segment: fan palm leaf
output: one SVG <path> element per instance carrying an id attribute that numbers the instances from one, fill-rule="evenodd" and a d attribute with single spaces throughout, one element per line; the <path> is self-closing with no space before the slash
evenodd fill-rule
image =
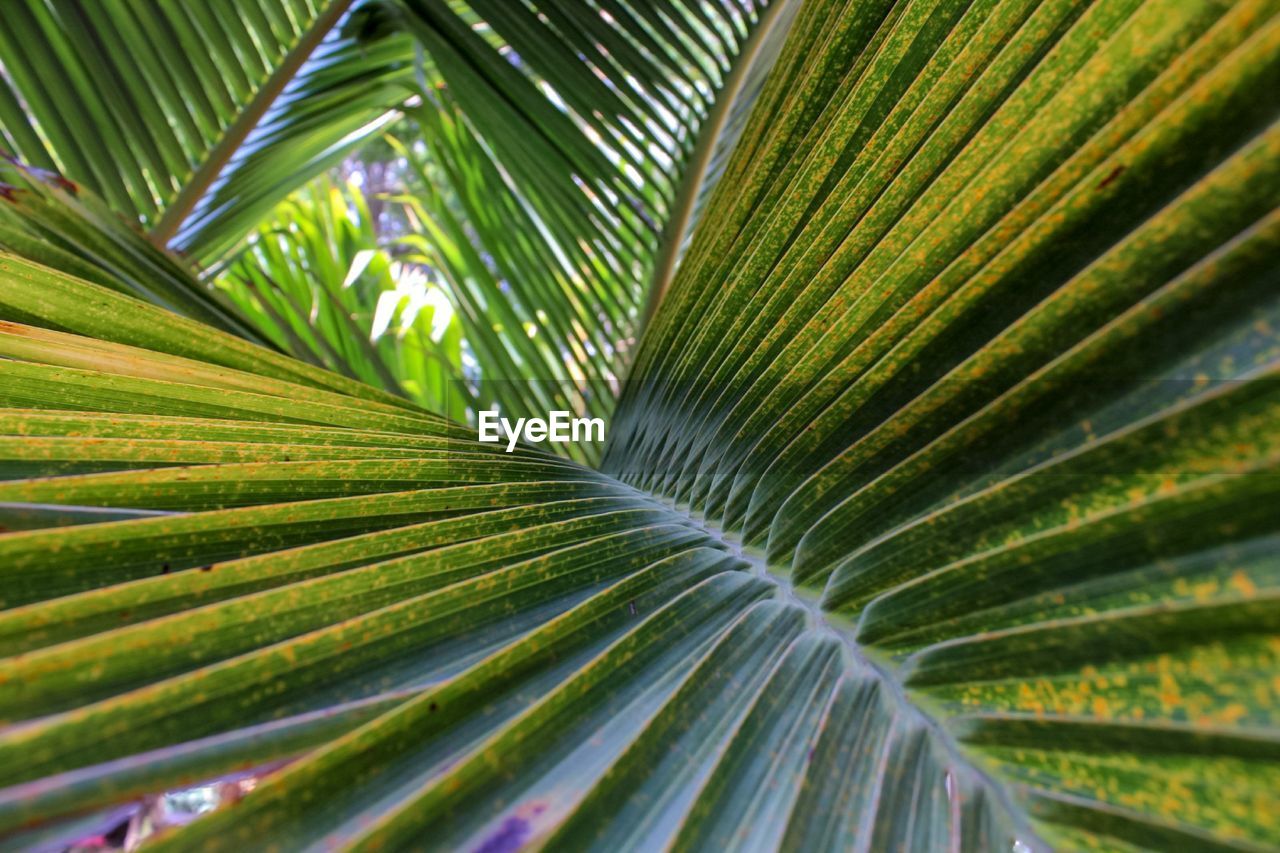
<path id="1" fill-rule="evenodd" d="M 1277 248 L 1280 244 L 1280 6 L 1270 0 L 810 0 L 801 8 L 639 345 L 598 470 L 528 445 L 506 454 L 469 427 L 149 304 L 126 291 L 29 259 L 0 255 L 0 522 L 15 530 L 0 536 L 0 826 L 13 846 L 74 836 L 137 796 L 249 773 L 252 791 L 148 842 L 158 849 L 962 849 L 1271 849 L 1277 835 L 1277 585 L 1280 581 Z M 618 3 L 644 32 L 657 25 L 643 5 Z"/>

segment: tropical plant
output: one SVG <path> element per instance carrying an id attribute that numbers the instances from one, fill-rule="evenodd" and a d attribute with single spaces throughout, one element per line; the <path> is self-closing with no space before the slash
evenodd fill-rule
<path id="1" fill-rule="evenodd" d="M 0 41 L 0 140 L 31 166 L 60 172 L 148 226 L 150 239 L 199 263 L 205 279 L 215 278 L 243 240 L 284 197 L 363 143 L 382 134 L 408 111 L 433 147 L 434 167 L 419 174 L 432 185 L 415 188 L 417 205 L 437 200 L 424 226 L 432 239 L 425 253 L 440 264 L 483 385 L 473 400 L 524 417 L 554 407 L 601 415 L 611 411 L 649 277 L 655 266 L 670 267 L 658 237 L 664 227 L 686 234 L 691 212 L 678 187 L 706 187 L 707 162 L 695 139 L 726 143 L 733 133 L 728 117 L 750 100 L 742 90 L 764 70 L 798 4 L 734 0 L 713 4 L 690 2 L 529 5 L 500 0 L 234 0 L 211 5 L 118 0 L 85 9 L 78 0 L 17 0 L 11 36 Z M 370 379 L 369 331 L 354 316 L 321 361 L 341 372 Z M 266 335 L 300 359 L 316 358 L 308 340 L 280 341 L 280 325 L 305 326 L 312 314 L 287 312 L 267 319 Z M 417 347 L 405 349 L 375 377 L 379 385 L 417 372 Z M 77 98 L 91 109 L 69 118 L 64 105 Z M 593 461 L 598 451 L 578 446 L 564 451 Z M 104 146 L 85 146 L 92 135 L 108 140 Z M 248 310 L 262 320 L 260 298 Z"/>
<path id="2" fill-rule="evenodd" d="M 308 354 L 307 360 L 408 398 L 431 411 L 455 413 L 459 418 L 475 407 L 463 377 L 462 332 L 443 291 L 431 283 L 428 269 L 394 259 L 384 246 L 368 199 L 357 186 L 336 187 L 323 178 L 279 205 L 215 282 L 281 351 Z"/>
<path id="3" fill-rule="evenodd" d="M 254 789 L 196 821 L 148 840 L 157 849 L 948 849 L 1270 849 L 1280 835 L 1280 632 L 1280 337 L 1280 4 L 1269 0 L 805 0 L 712 189 L 677 192 L 702 210 L 690 241 L 671 232 L 652 256 L 672 265 L 621 391 L 603 459 L 596 469 L 530 446 L 507 455 L 464 426 L 357 380 L 275 352 L 153 297 L 187 285 L 152 255 L 57 244 L 32 199 L 63 215 L 80 201 L 15 169 L 11 251 L 0 262 L 0 524 L 0 721 L 0 833 L 15 847 L 88 834 L 133 798 L 247 771 Z M 461 31 L 418 35 L 441 69 L 460 66 L 470 94 L 416 106 L 435 168 L 493 177 L 526 202 L 537 178 L 448 151 L 474 129 L 502 138 L 484 115 L 498 71 Z M 428 255 L 541 208 L 460 196 L 421 199 Z M 648 39 L 673 19 L 657 4 L 593 0 L 642 56 L 663 60 Z M 569 3 L 471 4 L 514 34 L 535 19 L 580 48 Z M 680 45 L 713 31 L 724 3 L 685 3 Z M 536 266 L 538 238 L 516 232 L 525 273 L 563 282 L 566 266 Z M 518 124 L 506 154 L 541 150 Z M 521 293 L 521 306 L 564 294 L 551 285 Z M 621 213 L 599 233 L 630 227 Z"/>
<path id="4" fill-rule="evenodd" d="M 396 110 L 410 94 L 413 76 L 412 40 L 382 31 L 376 41 L 365 38 L 355 25 L 342 29 L 354 0 L 227 0 L 217 3 L 158 3 L 147 0 L 109 0 L 102 2 L 20 0 L 6 4 L 0 59 L 9 79 L 0 75 L 0 143 L 31 165 L 60 172 L 100 194 L 116 210 L 139 217 L 159 245 L 168 245 L 201 262 L 210 263 L 238 241 L 287 192 L 298 187 L 394 119 Z"/>

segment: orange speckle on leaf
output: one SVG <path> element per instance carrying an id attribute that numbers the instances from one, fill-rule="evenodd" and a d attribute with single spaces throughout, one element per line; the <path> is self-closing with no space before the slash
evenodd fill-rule
<path id="1" fill-rule="evenodd" d="M 1220 719 L 1228 723 L 1234 723 L 1246 715 L 1247 711 L 1245 707 L 1238 703 L 1232 703 L 1223 708 L 1219 715 Z"/>
<path id="2" fill-rule="evenodd" d="M 1237 570 L 1230 578 L 1229 585 L 1244 596 L 1251 597 L 1257 593 L 1257 587 L 1243 570 Z"/>

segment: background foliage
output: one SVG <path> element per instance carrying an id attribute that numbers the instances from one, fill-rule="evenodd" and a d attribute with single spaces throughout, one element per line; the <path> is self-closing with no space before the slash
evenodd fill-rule
<path id="1" fill-rule="evenodd" d="M 162 820 L 135 800 L 219 778 L 213 814 L 148 837 L 158 849 L 281 847 L 507 849 L 1273 849 L 1277 832 L 1278 493 L 1280 322 L 1280 4 L 1269 0 L 813 0 L 764 13 L 735 3 L 592 1 L 590 17 L 561 2 L 363 4 L 349 14 L 299 3 L 279 28 L 266 1 L 217 7 L 219 27 L 282 37 L 258 79 L 309 79 L 298 45 L 395 48 L 408 57 L 389 160 L 405 187 L 387 196 L 320 181 L 255 217 L 198 275 L 154 240 L 176 202 L 70 185 L 40 160 L 4 166 L 0 228 L 0 568 L 0 833 L 14 848 L 82 837 L 129 819 L 137 837 Z M 609 409 L 622 349 L 650 303 L 599 466 L 527 446 L 505 455 L 438 411 L 502 396 L 504 409 L 568 400 Z M 69 85 L 88 85 L 69 10 L 31 0 L 29 38 L 47 37 Z M 3 125 L 11 144 L 59 149 L 60 130 L 35 107 Z M 37 91 L 18 65 L 25 40 L 0 58 L 23 99 Z M 489 391 L 482 380 L 519 375 L 556 380 Z M 172 232 L 210 235 L 209 253 L 240 226 Z M 119 0 L 120 28 L 148 8 Z M 146 237 L 111 211 L 155 221 Z M 345 65 L 320 75 L 345 92 Z"/>
<path id="2" fill-rule="evenodd" d="M 664 224 L 686 233 L 692 199 L 677 197 L 692 157 L 691 187 L 701 186 L 706 163 L 694 147 L 705 122 L 720 128 L 744 81 L 730 71 L 742 51 L 754 57 L 767 35 L 775 51 L 795 6 L 783 2 L 770 12 L 756 0 L 717 2 L 546 4 L 443 0 L 232 0 L 211 4 L 21 0 L 0 45 L 0 143 L 31 166 L 61 173 L 143 223 L 153 241 L 195 262 L 202 280 L 213 281 L 237 258 L 244 282 L 245 244 L 284 197 L 361 148 L 375 171 L 396 171 L 398 179 L 367 189 L 370 199 L 349 198 L 347 217 L 361 230 L 360 209 L 393 194 L 412 206 L 407 245 L 373 230 L 386 253 L 409 255 L 408 278 L 428 274 L 450 296 L 464 341 L 447 370 L 461 386 L 449 393 L 424 388 L 419 365 L 425 342 L 370 347 L 378 296 L 369 285 L 344 289 L 345 274 L 315 279 L 321 290 L 345 294 L 345 319 L 327 323 L 324 354 L 302 329 L 314 319 L 307 300 L 299 301 L 288 270 L 263 265 L 281 257 L 252 250 L 248 256 L 293 299 L 227 287 L 257 333 L 293 355 L 390 388 L 397 387 L 423 405 L 466 418 L 477 404 L 525 417 L 557 407 L 600 416 L 610 413 L 660 252 Z M 417 143 L 392 153 L 383 142 L 389 130 Z M 560 449 L 583 460 L 599 453 L 587 445 Z M 728 86 L 721 112 L 713 115 L 717 92 Z"/>

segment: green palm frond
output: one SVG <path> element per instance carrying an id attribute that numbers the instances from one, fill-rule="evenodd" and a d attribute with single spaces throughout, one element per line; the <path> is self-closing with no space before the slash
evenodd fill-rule
<path id="1" fill-rule="evenodd" d="M 100 194 L 115 210 L 137 216 L 160 245 L 171 245 L 199 262 L 213 261 L 237 241 L 284 196 L 384 126 L 411 92 L 413 48 L 407 39 L 394 37 L 363 43 L 359 33 L 342 30 L 353 0 L 229 0 L 213 3 L 157 3 L 150 0 L 110 0 L 106 2 L 19 0 L 6 4 L 0 52 L 0 143 L 29 164 L 58 172 Z"/>
<path id="2" fill-rule="evenodd" d="M 1272 849 L 1277 839 L 1280 539 L 1280 290 L 1280 5 L 1268 0 L 811 0 L 801 6 L 729 157 L 721 157 L 686 249 L 647 323 L 598 470 L 532 446 L 505 453 L 467 427 L 362 384 L 148 304 L 99 264 L 86 282 L 70 266 L 0 254 L 0 518 L 0 784 L 0 840 L 13 848 L 70 841 L 119 822 L 119 804 L 217 779 L 251 778 L 212 813 L 147 838 L 152 849 L 758 849 L 809 850 Z M 496 213 L 471 199 L 424 196 L 417 205 L 442 275 L 461 288 L 473 237 L 544 217 L 498 147 L 466 160 L 498 130 L 472 113 L 515 78 L 459 62 L 427 124 L 426 186 L 449 172 L 499 179 L 521 205 Z M 601 2 L 641 51 L 663 26 L 677 26 L 684 52 L 732 3 L 704 3 L 678 25 L 648 4 Z M 476 287 L 477 307 L 519 263 L 554 283 L 565 267 L 533 267 L 538 241 L 523 255 L 479 260 L 494 280 Z M 477 39 L 524 31 L 495 4 L 493 31 L 449 5 Z M 469 44 L 435 3 L 409 4 L 440 33 Z M 546 129 L 530 116 L 505 151 Z M 502 114 L 543 106 L 509 97 Z"/>
<path id="3" fill-rule="evenodd" d="M 200 281 L 184 262 L 152 244 L 135 225 L 107 206 L 99 197 L 57 175 L 16 161 L 0 160 L 0 248 L 72 275 L 133 296 L 173 312 L 256 342 L 266 341 L 249 318 L 242 316 L 236 306 Z"/>
<path id="4" fill-rule="evenodd" d="M 87 8 L 78 1 L 22 0 L 9 36 L 0 42 L 0 143 L 34 166 L 66 175 L 149 228 L 152 240 L 215 272 L 272 209 L 319 172 L 411 111 L 430 146 L 434 168 L 419 175 L 435 184 L 409 187 L 420 202 L 438 198 L 464 210 L 465 234 L 436 209 L 424 229 L 424 255 L 450 276 L 447 281 L 483 385 L 478 398 L 520 417 L 553 406 L 607 416 L 636 336 L 649 279 L 668 276 L 674 256 L 661 247 L 680 244 L 725 116 L 745 113 L 743 82 L 769 67 L 757 54 L 776 50 L 798 3 L 664 1 L 658 4 L 416 0 L 242 0 L 209 6 L 115 0 Z M 370 330 L 354 328 L 322 362 L 369 379 L 363 344 Z M 284 312 L 251 334 L 279 340 L 279 325 L 305 326 L 311 315 Z M 379 385 L 414 368 L 402 362 L 376 378 Z M 287 351 L 310 360 L 314 349 L 294 340 Z M 263 294 L 281 311 L 289 296 Z M 84 139 L 97 135 L 108 144 L 88 147 Z M 72 101 L 89 107 L 68 115 Z M 519 326 L 534 340 L 510 333 Z"/>
<path id="5" fill-rule="evenodd" d="M 217 285 L 281 350 L 403 396 L 434 412 L 453 412 L 462 419 L 473 406 L 463 375 L 460 324 L 450 316 L 445 294 L 431 284 L 426 271 L 395 260 L 384 246 L 366 195 L 355 186 L 338 187 L 322 179 L 279 205 L 217 279 Z"/>
<path id="6" fill-rule="evenodd" d="M 743 114 L 755 91 L 748 85 L 766 70 L 800 4 L 792 2 L 703 4 L 677 0 L 656 4 L 509 3 L 504 0 L 475 0 L 462 9 L 439 0 L 408 1 L 401 25 L 418 37 L 433 61 L 425 71 L 423 105 L 406 110 L 419 127 L 426 151 L 403 148 L 416 167 L 407 202 L 421 229 L 410 243 L 445 274 L 481 372 L 480 400 L 493 402 L 514 416 L 530 416 L 554 407 L 604 417 L 611 412 L 636 337 L 649 283 L 670 268 L 664 245 L 679 245 L 691 221 L 694 201 L 714 177 L 708 152 L 732 138 L 730 116 Z M 586 460 L 596 459 L 589 449 L 577 448 Z"/>

